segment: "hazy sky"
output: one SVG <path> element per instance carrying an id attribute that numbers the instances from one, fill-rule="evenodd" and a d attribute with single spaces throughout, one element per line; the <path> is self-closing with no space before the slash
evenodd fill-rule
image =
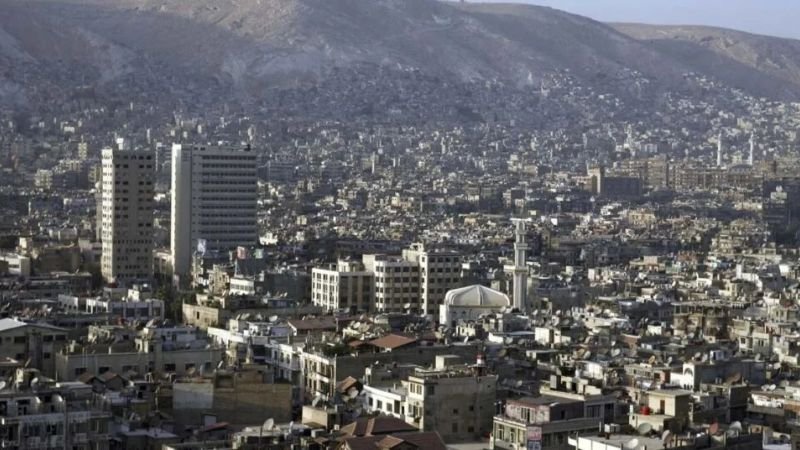
<path id="1" fill-rule="evenodd" d="M 717 26 L 770 35 L 800 39 L 800 1 L 796 0 L 476 0 L 496 2 L 521 2 L 544 5 L 605 21 L 618 21 L 669 24 L 693 24 Z"/>

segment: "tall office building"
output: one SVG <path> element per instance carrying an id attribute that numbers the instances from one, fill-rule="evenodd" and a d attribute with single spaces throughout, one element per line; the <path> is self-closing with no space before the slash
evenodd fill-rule
<path id="1" fill-rule="evenodd" d="M 105 281 L 126 284 L 136 281 L 149 281 L 153 274 L 153 223 L 154 193 L 153 186 L 154 170 L 153 151 L 145 149 L 130 150 L 121 145 L 118 149 L 106 148 L 102 150 L 101 210 L 100 221 L 102 248 L 101 271 Z"/>
<path id="2" fill-rule="evenodd" d="M 253 246 L 257 241 L 257 167 L 256 154 L 248 147 L 189 145 L 174 144 L 172 150 L 171 246 L 174 274 L 183 276 L 189 274 L 193 253 L 199 246 L 204 251 L 218 251 L 234 249 L 239 246 Z"/>

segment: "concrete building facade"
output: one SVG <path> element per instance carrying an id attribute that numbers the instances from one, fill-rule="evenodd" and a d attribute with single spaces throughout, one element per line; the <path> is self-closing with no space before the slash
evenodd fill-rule
<path id="1" fill-rule="evenodd" d="M 229 250 L 241 246 L 249 247 L 256 243 L 258 234 L 256 214 L 257 198 L 257 156 L 249 147 L 190 145 L 174 144 L 172 150 L 171 230 L 171 246 L 174 273 L 178 275 L 189 275 L 194 250 L 206 251 Z"/>
<path id="2" fill-rule="evenodd" d="M 104 148 L 102 152 L 101 240 L 102 244 L 101 271 L 105 281 L 126 284 L 139 280 L 150 280 L 153 274 L 153 207 L 154 196 L 153 185 L 154 179 L 153 152 L 146 149 L 137 150 Z"/>

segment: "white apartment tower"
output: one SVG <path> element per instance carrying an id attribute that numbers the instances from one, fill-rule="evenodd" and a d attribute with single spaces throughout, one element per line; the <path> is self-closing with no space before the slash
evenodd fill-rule
<path id="1" fill-rule="evenodd" d="M 100 223 L 102 247 L 101 272 L 106 282 L 115 282 L 126 285 L 136 281 L 149 281 L 153 274 L 153 224 L 154 192 L 153 188 L 154 170 L 153 151 L 146 149 L 129 150 L 120 145 L 119 149 L 106 148 L 102 150 L 101 208 Z"/>
<path id="2" fill-rule="evenodd" d="M 233 249 L 239 246 L 253 246 L 257 241 L 257 167 L 256 154 L 248 146 L 240 147 L 217 145 L 188 145 L 174 144 L 172 148 L 171 233 L 171 249 L 173 261 L 173 270 L 176 275 L 187 275 L 190 271 L 192 256 L 199 243 L 207 251 L 221 251 Z"/>

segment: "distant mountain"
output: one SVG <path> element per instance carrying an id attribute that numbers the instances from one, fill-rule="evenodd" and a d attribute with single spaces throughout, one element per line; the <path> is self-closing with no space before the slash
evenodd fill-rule
<path id="1" fill-rule="evenodd" d="M 631 24 L 611 24 L 615 29 L 644 43 L 700 73 L 708 73 L 733 86 L 749 89 L 764 81 L 772 82 L 784 89 L 789 96 L 796 95 L 796 87 L 800 85 L 800 41 L 752 34 L 733 30 L 699 26 L 670 26 Z"/>
<path id="2" fill-rule="evenodd" d="M 0 10 L 0 88 L 0 99 L 24 99 L 59 86 L 126 83 L 188 85 L 224 87 L 235 92 L 258 93 L 264 88 L 319 81 L 334 71 L 366 64 L 398 69 L 415 68 L 448 82 L 495 80 L 518 86 L 537 86 L 551 74 L 568 72 L 586 84 L 602 86 L 638 73 L 654 81 L 658 87 L 680 88 L 685 72 L 703 73 L 759 95 L 800 99 L 800 42 L 754 36 L 719 30 L 710 38 L 696 38 L 680 29 L 606 24 L 545 7 L 510 4 L 453 3 L 430 0 L 114 0 L 3 0 Z"/>

